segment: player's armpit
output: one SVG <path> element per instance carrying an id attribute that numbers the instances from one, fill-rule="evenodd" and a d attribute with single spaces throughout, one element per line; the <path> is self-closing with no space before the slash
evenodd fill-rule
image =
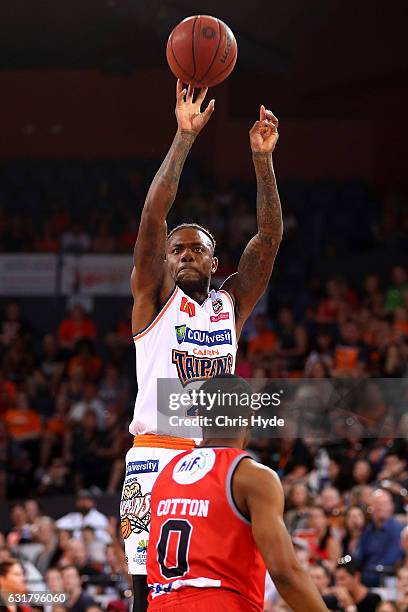
<path id="1" fill-rule="evenodd" d="M 250 315 L 254 307 L 264 293 L 267 288 L 271 275 L 275 258 L 281 241 L 280 237 L 274 238 L 270 236 L 257 234 L 250 240 L 243 253 L 240 259 L 237 272 L 225 280 L 221 288 L 226 290 L 234 297 L 235 303 L 235 310 L 237 326 L 237 335 L 239 336 L 245 322 Z"/>
<path id="2" fill-rule="evenodd" d="M 289 534 L 283 521 L 284 499 L 282 486 L 276 474 L 268 468 L 249 460 L 243 460 L 237 469 L 233 481 L 233 490 L 234 498 L 240 510 L 245 514 L 250 517 L 254 539 L 261 553 L 267 568 L 280 594 L 295 612 L 323 612 L 327 609 L 321 597 L 309 576 L 302 568 L 297 560 Z"/>

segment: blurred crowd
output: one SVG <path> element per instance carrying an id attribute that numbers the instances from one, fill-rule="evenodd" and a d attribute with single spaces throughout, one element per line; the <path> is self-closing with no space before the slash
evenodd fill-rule
<path id="1" fill-rule="evenodd" d="M 74 302 L 56 328 L 41 334 L 22 301 L 9 300 L 0 313 L 0 498 L 18 500 L 10 511 L 11 530 L 0 529 L 0 590 L 27 588 L 69 593 L 69 605 L 54 604 L 53 611 L 95 612 L 128 610 L 130 587 L 117 521 L 98 510 L 98 496 L 120 492 L 124 473 L 124 457 L 131 443 L 128 427 L 136 391 L 134 355 L 129 312 L 109 330 L 97 314 Z M 407 244 L 408 217 L 401 198 L 393 195 L 378 203 L 361 183 L 309 186 L 297 182 L 282 187 L 285 210 L 285 240 L 277 260 L 271 295 L 258 307 L 244 329 L 238 352 L 237 373 L 246 378 L 314 379 L 323 381 L 408 378 L 408 276 L 401 257 Z M 330 609 L 385 612 L 408 611 L 407 445 L 408 435 L 407 391 L 403 391 L 394 403 L 373 380 L 361 417 L 365 430 L 342 429 L 334 442 L 307 435 L 251 441 L 250 450 L 257 458 L 277 471 L 283 482 L 286 498 L 285 520 L 301 563 L 308 568 Z M 151 170 L 130 164 L 40 163 L 39 167 L 11 162 L 0 167 L 0 249 L 8 252 L 132 252 L 138 229 L 138 219 Z M 198 169 L 187 169 L 178 205 L 169 224 L 198 219 L 216 235 L 221 277 L 233 272 L 242 248 L 255 229 L 253 188 L 220 183 L 214 191 L 203 179 L 197 188 Z M 346 253 L 367 253 L 381 246 L 397 254 L 392 268 L 379 272 L 374 258 L 369 273 L 357 282 L 354 274 L 336 274 L 336 258 Z M 55 520 L 49 516 L 48 497 L 65 494 L 76 495 L 76 511 Z M 265 611 L 282 612 L 287 609 L 269 581 Z M 325 281 L 315 280 L 314 261 L 332 261 L 332 275 Z M 291 279 L 290 291 L 282 279 Z"/>

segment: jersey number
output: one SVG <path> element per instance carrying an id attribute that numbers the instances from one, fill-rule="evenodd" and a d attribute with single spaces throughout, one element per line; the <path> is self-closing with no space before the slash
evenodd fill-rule
<path id="1" fill-rule="evenodd" d="M 158 555 L 158 559 L 162 574 L 166 579 L 180 577 L 186 574 L 188 570 L 188 553 L 192 528 L 191 524 L 188 521 L 179 519 L 169 519 L 162 525 L 161 536 L 157 546 Z M 179 534 L 176 557 L 177 563 L 176 567 L 168 567 L 166 564 L 167 551 L 171 532 Z"/>

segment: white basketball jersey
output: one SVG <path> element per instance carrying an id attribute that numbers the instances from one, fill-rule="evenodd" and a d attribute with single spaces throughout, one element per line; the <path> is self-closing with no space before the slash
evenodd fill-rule
<path id="1" fill-rule="evenodd" d="M 134 335 L 136 354 L 136 370 L 138 390 L 134 411 L 134 416 L 129 429 L 132 434 L 157 433 L 157 379 L 178 379 L 183 385 L 226 373 L 234 373 L 237 347 L 233 299 L 226 290 L 212 291 L 202 305 L 192 299 L 176 286 L 169 298 L 150 325 L 139 333 Z"/>

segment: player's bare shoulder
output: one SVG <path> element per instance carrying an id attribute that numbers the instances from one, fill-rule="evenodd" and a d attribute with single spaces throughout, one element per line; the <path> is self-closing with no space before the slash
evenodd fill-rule
<path id="1" fill-rule="evenodd" d="M 174 290 L 175 284 L 169 273 L 165 273 L 161 286 L 151 285 L 141 288 L 138 284 L 136 278 L 136 270 L 134 266 L 131 275 L 130 284 L 133 297 L 132 322 L 132 333 L 137 334 L 151 324 L 171 294 Z"/>
<path id="2" fill-rule="evenodd" d="M 243 514 L 250 517 L 250 507 L 255 503 L 261 503 L 265 501 L 274 505 L 279 509 L 283 503 L 283 489 L 278 475 L 270 468 L 259 463 L 253 459 L 248 457 L 241 461 L 235 471 L 232 484 L 234 500 Z"/>

